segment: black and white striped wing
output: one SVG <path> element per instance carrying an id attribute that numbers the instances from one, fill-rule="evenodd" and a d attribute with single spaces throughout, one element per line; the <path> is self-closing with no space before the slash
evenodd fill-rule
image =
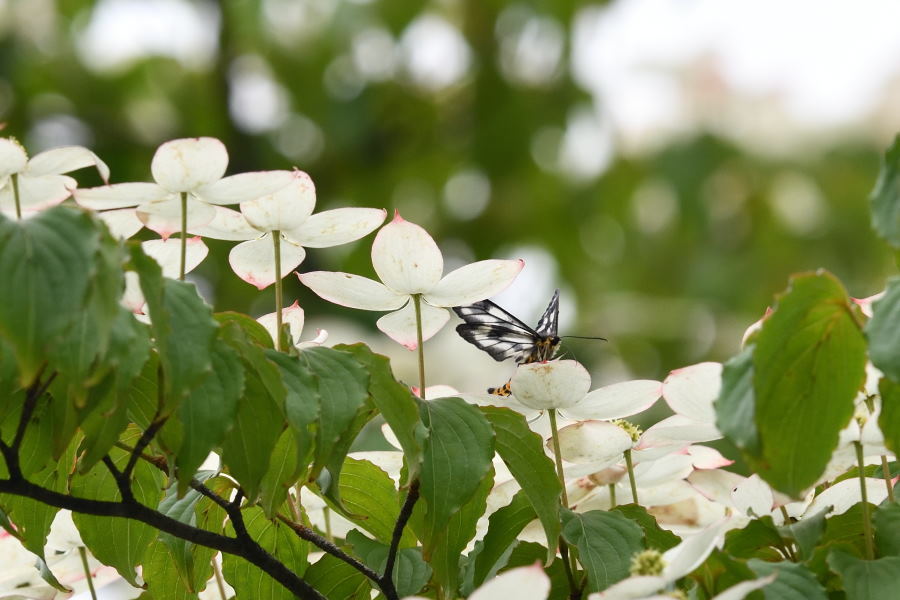
<path id="1" fill-rule="evenodd" d="M 556 337 L 558 334 L 559 296 L 559 289 L 556 289 L 545 311 L 539 321 L 535 332 L 542 337 Z"/>
<path id="2" fill-rule="evenodd" d="M 454 307 L 454 311 L 465 321 L 455 328 L 461 337 L 487 353 L 498 362 L 512 358 L 520 363 L 531 356 L 540 338 L 536 332 L 520 320 L 489 300 L 485 300 L 466 306 Z"/>

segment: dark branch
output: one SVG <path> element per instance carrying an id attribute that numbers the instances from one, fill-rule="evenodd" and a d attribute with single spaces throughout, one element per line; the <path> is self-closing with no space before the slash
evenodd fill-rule
<path id="1" fill-rule="evenodd" d="M 144 450 L 150 443 L 157 433 L 166 422 L 166 417 L 160 417 L 156 415 L 153 421 L 149 426 L 142 434 L 131 453 L 129 460 L 122 474 L 126 479 L 130 481 L 131 476 L 136 464 Z"/>
<path id="2" fill-rule="evenodd" d="M 297 536 L 302 539 L 310 542 L 321 550 L 347 563 L 368 578 L 375 582 L 380 584 L 381 576 L 373 570 L 363 563 L 346 553 L 333 543 L 329 541 L 324 537 L 317 534 L 311 529 L 301 524 L 294 522 L 288 518 L 281 514 L 276 514 L 277 518 L 295 532 Z"/>
<path id="3" fill-rule="evenodd" d="M 107 468 L 115 481 L 123 501 L 126 502 L 134 502 L 135 500 L 133 493 L 131 489 L 130 481 L 116 466 L 110 457 L 107 454 L 102 460 L 104 464 Z"/>
<path id="4" fill-rule="evenodd" d="M 385 566 L 384 572 L 380 579 L 382 589 L 388 589 L 392 592 L 394 597 L 398 596 L 393 583 L 392 575 L 398 552 L 399 546 L 405 526 L 412 515 L 413 509 L 419 497 L 419 479 L 414 479 L 410 484 L 408 492 L 394 528 L 391 542 Z M 388 595 L 387 590 L 384 594 Z"/>

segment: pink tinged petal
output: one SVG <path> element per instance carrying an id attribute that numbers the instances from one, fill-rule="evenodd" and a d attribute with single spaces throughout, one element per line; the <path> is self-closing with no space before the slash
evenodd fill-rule
<path id="1" fill-rule="evenodd" d="M 319 248 L 336 246 L 358 240 L 376 229 L 384 220 L 387 212 L 383 209 L 361 208 L 348 207 L 325 211 L 312 215 L 297 227 L 284 233 L 287 237 L 306 247 Z"/>
<path id="2" fill-rule="evenodd" d="M 73 197 L 78 204 L 84 207 L 95 210 L 107 210 L 132 207 L 151 202 L 159 202 L 169 198 L 170 193 L 155 183 L 122 183 L 90 188 L 84 188 L 76 189 L 73 193 Z"/>
<path id="3" fill-rule="evenodd" d="M 276 281 L 274 247 L 272 234 L 268 233 L 257 239 L 243 242 L 233 247 L 229 254 L 229 262 L 233 270 L 240 278 L 261 290 L 270 285 Z M 280 278 L 284 277 L 292 272 L 303 260 L 306 254 L 303 248 L 280 238 L 281 269 Z"/>
<path id="4" fill-rule="evenodd" d="M 655 424 L 645 431 L 638 445 L 639 449 L 665 445 L 697 443 L 721 439 L 722 435 L 713 423 L 696 421 L 680 415 L 674 415 Z"/>
<path id="5" fill-rule="evenodd" d="M 133 271 L 126 271 L 124 275 L 125 283 L 125 289 L 120 304 L 132 312 L 138 314 L 143 314 L 143 309 L 145 301 L 140 285 L 139 275 Z"/>
<path id="6" fill-rule="evenodd" d="M 410 350 L 414 350 L 418 347 L 416 327 L 415 309 L 412 300 L 407 305 L 399 310 L 388 314 L 382 317 L 376 322 L 376 326 L 389 337 Z M 449 321 L 450 315 L 447 309 L 431 307 L 427 304 L 421 303 L 422 337 L 423 342 L 431 338 Z"/>
<path id="7" fill-rule="evenodd" d="M 147 228 L 153 230 L 165 239 L 173 234 L 181 231 L 182 225 L 182 216 L 181 199 L 177 196 L 170 196 L 166 199 L 158 202 L 151 202 L 138 206 L 137 213 L 139 218 Z M 213 207 L 205 203 L 188 200 L 187 205 L 187 227 L 188 231 L 204 226 L 212 221 L 215 216 L 215 211 Z"/>
<path id="8" fill-rule="evenodd" d="M 609 420 L 621 418 L 636 414 L 647 409 L 657 401 L 662 393 L 662 382 L 647 380 L 635 380 L 622 382 L 602 387 L 589 393 L 577 406 L 570 411 L 572 415 L 580 418 Z"/>
<path id="9" fill-rule="evenodd" d="M 144 226 L 138 217 L 134 208 L 122 208 L 98 213 L 98 217 L 106 224 L 113 236 L 119 239 L 128 239 L 137 233 Z"/>
<path id="10" fill-rule="evenodd" d="M 383 311 L 389 311 L 396 310 L 404 306 L 410 299 L 408 295 L 396 293 L 381 283 L 367 278 L 351 274 L 336 272 L 316 271 L 297 275 L 301 282 L 322 298 L 336 304 L 362 310 Z"/>
<path id="11" fill-rule="evenodd" d="M 720 452 L 713 448 L 707 446 L 697 445 L 692 445 L 686 449 L 687 454 L 691 457 L 693 465 L 695 469 L 718 469 L 733 464 L 734 461 L 725 458 Z"/>
<path id="12" fill-rule="evenodd" d="M 27 153 L 21 144 L 16 140 L 12 138 L 0 138 L 0 177 L 22 172 L 26 167 L 28 159 Z"/>
<path id="13" fill-rule="evenodd" d="M 585 420 L 559 429 L 559 440 L 561 456 L 566 461 L 578 464 L 600 462 L 620 457 L 627 450 L 631 449 L 633 445 L 631 436 L 618 426 L 607 421 Z"/>
<path id="14" fill-rule="evenodd" d="M 469 596 L 469 600 L 494 600 L 505 598 L 520 600 L 546 600 L 549 594 L 551 585 L 548 577 L 538 562 L 533 565 L 511 569 L 492 579 L 477 589 Z"/>
<path id="15" fill-rule="evenodd" d="M 299 344 L 304 323 L 305 315 L 303 310 L 296 300 L 291 306 L 282 309 L 282 317 L 283 323 L 288 324 L 293 345 Z M 276 313 L 274 312 L 259 317 L 257 321 L 265 327 L 274 341 L 276 340 L 276 328 L 277 324 Z"/>
<path id="16" fill-rule="evenodd" d="M 299 172 L 282 170 L 263 171 L 243 173 L 219 179 L 195 191 L 196 195 L 205 202 L 218 205 L 229 205 L 236 204 L 271 194 L 287 186 L 297 179 Z"/>
<path id="17" fill-rule="evenodd" d="M 862 299 L 852 298 L 850 299 L 859 306 L 864 315 L 870 318 L 873 316 L 873 311 L 872 304 L 880 299 L 884 296 L 885 292 L 883 291 L 873 295 Z"/>
<path id="18" fill-rule="evenodd" d="M 694 471 L 687 480 L 699 493 L 709 500 L 729 507 L 733 507 L 733 490 L 746 478 L 731 472 L 718 469 L 714 470 Z"/>
<path id="19" fill-rule="evenodd" d="M 830 516 L 842 514 L 861 501 L 860 482 L 858 478 L 850 478 L 837 483 L 825 490 L 814 499 L 807 508 L 803 515 L 813 515 L 828 506 L 833 506 L 833 511 Z M 865 478 L 868 502 L 878 506 L 887 496 L 884 479 Z"/>
<path id="20" fill-rule="evenodd" d="M 754 474 L 744 480 L 736 486 L 732 493 L 732 504 L 739 512 L 751 517 L 762 517 L 768 515 L 774 507 L 774 498 L 771 489 L 758 475 Z"/>
<path id="21" fill-rule="evenodd" d="M 201 137 L 172 140 L 161 145 L 157 150 L 152 160 L 151 171 L 156 182 L 171 192 L 185 192 L 197 190 L 222 178 L 228 163 L 227 151 L 223 143 L 215 138 Z"/>
<path id="22" fill-rule="evenodd" d="M 27 171 L 31 176 L 57 175 L 87 167 L 95 167 L 104 183 L 108 182 L 110 172 L 108 166 L 95 154 L 86 148 L 79 146 L 58 147 L 40 153 L 28 160 Z"/>
<path id="23" fill-rule="evenodd" d="M 466 265 L 455 270 L 444 277 L 423 296 L 431 305 L 449 307 L 467 305 L 494 296 L 509 286 L 524 266 L 524 260 L 485 260 Z"/>
<path id="24" fill-rule="evenodd" d="M 163 276 L 175 279 L 180 275 L 180 263 L 181 241 L 178 237 L 164 240 L 151 240 L 142 242 L 141 246 L 145 253 L 159 263 L 162 268 Z M 185 273 L 192 271 L 208 256 L 208 248 L 200 237 L 187 238 L 185 253 Z"/>
<path id="25" fill-rule="evenodd" d="M 663 395 L 670 408 L 678 414 L 701 422 L 715 422 L 715 414 L 712 404 L 719 394 L 721 387 L 721 377 L 722 367 L 721 363 L 705 362 L 672 371 L 663 383 Z"/>
<path id="26" fill-rule="evenodd" d="M 694 535 L 684 538 L 682 542 L 664 553 L 663 558 L 666 564 L 662 576 L 669 581 L 674 581 L 690 573 L 703 562 L 713 549 L 721 546 L 724 541 L 724 536 L 728 528 L 728 521 L 724 520 L 712 524 Z"/>
<path id="27" fill-rule="evenodd" d="M 518 367 L 511 381 L 511 389 L 517 400 L 527 407 L 539 410 L 548 409 L 566 409 L 574 406 L 584 398 L 590 387 L 591 379 L 586 369 L 579 363 L 573 360 L 558 360 L 548 362 L 527 364 Z"/>
<path id="28" fill-rule="evenodd" d="M 413 294 L 428 292 L 440 281 L 443 270 L 443 258 L 437 245 L 433 239 L 422 227 L 404 220 L 396 213 L 392 222 L 382 228 L 375 237 L 371 251 L 373 266 L 380 279 L 390 288 L 400 293 Z"/>
<path id="29" fill-rule="evenodd" d="M 291 230 L 301 225 L 313 211 L 315 204 L 315 190 L 312 182 L 306 174 L 302 173 L 291 180 L 289 184 L 272 193 L 241 202 L 240 210 L 249 224 L 263 232 Z"/>
<path id="30" fill-rule="evenodd" d="M 249 224 L 240 212 L 220 206 L 213 206 L 215 214 L 212 220 L 203 227 L 189 228 L 189 233 L 203 237 L 221 240 L 234 241 L 244 241 L 254 239 L 260 236 L 260 232 Z"/>
<path id="31" fill-rule="evenodd" d="M 744 600 L 749 594 L 766 586 L 773 582 L 777 576 L 776 572 L 771 575 L 753 580 L 743 581 L 735 585 L 728 588 L 716 596 L 711 600 Z"/>
<path id="32" fill-rule="evenodd" d="M 20 175 L 18 179 L 20 205 L 23 211 L 39 211 L 57 205 L 69 197 L 77 185 L 76 181 L 70 177 L 61 175 L 52 175 L 35 177 Z M 9 198 L 13 198 L 12 193 Z"/>

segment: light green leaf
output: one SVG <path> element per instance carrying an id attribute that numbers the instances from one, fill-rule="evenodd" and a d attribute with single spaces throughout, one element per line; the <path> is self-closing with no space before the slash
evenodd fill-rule
<path id="1" fill-rule="evenodd" d="M 900 175 L 900 136 L 897 136 L 891 146 L 886 152 L 884 156 L 876 185 L 870 196 L 872 215 L 872 225 L 876 232 L 886 241 L 895 248 L 900 248 Z"/>
<path id="2" fill-rule="evenodd" d="M 329 554 L 326 554 L 315 563 L 310 566 L 304 575 L 305 580 L 328 600 L 370 600 L 371 587 L 367 578 L 347 563 Z"/>
<path id="3" fill-rule="evenodd" d="M 253 318 L 238 312 L 225 311 L 214 314 L 214 318 L 223 326 L 232 323 L 240 329 L 249 341 L 265 349 L 272 349 L 274 345 L 271 337 L 265 328 Z"/>
<path id="4" fill-rule="evenodd" d="M 760 453 L 759 436 L 755 422 L 755 401 L 753 385 L 753 361 L 754 345 L 749 345 L 743 349 L 741 353 L 733 357 L 723 365 L 722 386 L 719 396 L 714 403 L 716 414 L 716 425 L 723 435 L 744 452 L 754 457 Z"/>
<path id="5" fill-rule="evenodd" d="M 755 461 L 760 475 L 776 489 L 792 496 L 797 496 L 816 481 L 824 470 L 838 441 L 838 433 L 849 422 L 854 410 L 854 399 L 865 378 L 866 347 L 857 314 L 840 282 L 827 272 L 794 276 L 788 291 L 779 297 L 776 309 L 764 322 L 753 355 L 756 418 L 761 450 Z"/>
<path id="6" fill-rule="evenodd" d="M 625 505 L 618 505 L 609 510 L 617 512 L 625 516 L 639 525 L 643 531 L 644 535 L 644 546 L 649 549 L 650 548 L 656 549 L 663 552 L 677 545 L 682 539 L 670 531 L 660 527 L 655 517 L 649 513 L 644 507 L 634 504 L 627 504 Z"/>
<path id="7" fill-rule="evenodd" d="M 500 561 L 516 541 L 518 535 L 528 523 L 537 518 L 536 514 L 530 500 L 521 489 L 513 498 L 510 503 L 493 513 L 489 518 L 488 530 L 484 538 L 480 551 L 475 558 L 475 562 L 472 582 L 474 587 L 479 586 L 501 566 Z"/>
<path id="8" fill-rule="evenodd" d="M 887 378 L 882 378 L 879 383 L 879 394 L 881 398 L 881 413 L 878 420 L 878 425 L 884 436 L 886 447 L 896 454 L 900 452 L 900 384 Z"/>
<path id="9" fill-rule="evenodd" d="M 264 355 L 279 368 L 286 393 L 284 404 L 287 422 L 294 435 L 298 459 L 305 471 L 308 467 L 315 435 L 314 425 L 319 417 L 320 396 L 316 377 L 298 357 L 267 349 Z"/>
<path id="10" fill-rule="evenodd" d="M 300 464 L 298 457 L 298 451 L 295 434 L 289 429 L 285 429 L 281 434 L 272 451 L 269 466 L 260 484 L 260 505 L 268 518 L 273 518 L 278 510 L 287 499 L 290 488 L 297 480 L 305 465 Z"/>
<path id="11" fill-rule="evenodd" d="M 828 554 L 828 565 L 840 575 L 843 582 L 847 600 L 884 600 L 896 597 L 897 583 L 900 578 L 900 557 L 888 557 L 870 561 L 857 558 L 843 551 L 835 549 Z"/>
<path id="12" fill-rule="evenodd" d="M 765 558 L 777 560 L 781 555 L 774 549 L 783 546 L 782 538 L 769 515 L 762 518 L 752 520 L 742 528 L 730 530 L 726 533 L 724 551 L 736 558 Z"/>
<path id="13" fill-rule="evenodd" d="M 431 577 L 432 569 L 422 558 L 420 548 L 406 548 L 400 550 L 397 555 L 392 576 L 398 594 L 401 598 L 418 593 Z M 378 573 L 384 573 L 390 546 L 368 538 L 357 530 L 351 530 L 346 537 L 347 543 L 353 546 L 353 553 L 360 558 L 362 562 Z"/>
<path id="14" fill-rule="evenodd" d="M 600 511 L 577 513 L 564 509 L 562 513 L 563 528 L 562 535 L 567 542 L 577 548 L 579 561 L 588 575 L 588 592 L 600 591 L 628 576 L 631 558 L 634 554 L 643 550 L 643 532 L 639 526 L 619 513 Z"/>
<path id="15" fill-rule="evenodd" d="M 170 559 L 174 562 L 178 575 L 189 591 L 197 591 L 198 574 L 209 576 L 210 566 L 209 562 L 214 554 L 213 550 L 196 546 L 188 541 L 160 531 L 158 541 L 169 550 Z M 158 508 L 159 512 L 171 518 L 193 526 L 198 525 L 195 510 L 200 500 L 204 498 L 199 492 L 193 489 L 188 489 L 183 496 L 179 499 L 176 486 L 170 486 Z M 211 470 L 196 474 L 196 479 L 202 483 L 214 474 Z M 196 561 L 200 549 L 201 563 Z M 201 577 L 202 582 L 207 581 Z"/>

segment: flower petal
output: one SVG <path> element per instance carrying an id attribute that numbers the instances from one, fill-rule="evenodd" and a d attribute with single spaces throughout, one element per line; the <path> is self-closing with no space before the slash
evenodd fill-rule
<path id="1" fill-rule="evenodd" d="M 216 214 L 211 221 L 202 227 L 189 228 L 189 233 L 203 237 L 221 240 L 234 241 L 244 241 L 254 239 L 260 236 L 260 232 L 249 224 L 240 212 L 220 206 L 212 206 Z"/>
<path id="2" fill-rule="evenodd" d="M 861 495 L 860 482 L 858 478 L 851 478 L 839 482 L 829 487 L 816 497 L 807 508 L 804 515 L 813 515 L 828 506 L 833 506 L 833 511 L 830 516 L 842 514 L 861 501 Z M 865 482 L 867 493 L 867 501 L 877 506 L 886 498 L 887 494 L 884 480 L 870 477 L 865 477 Z"/>
<path id="3" fill-rule="evenodd" d="M 673 581 L 690 573 L 705 560 L 712 550 L 723 543 L 728 524 L 726 519 L 713 524 L 696 534 L 685 538 L 681 543 L 665 552 L 663 558 L 666 564 L 662 575 L 666 580 Z"/>
<path id="4" fill-rule="evenodd" d="M 272 171 L 260 171 L 237 174 L 214 181 L 195 192 L 203 201 L 218 205 L 230 205 L 250 200 L 273 193 L 290 184 L 297 176 L 295 171 L 279 170 Z"/>
<path id="5" fill-rule="evenodd" d="M 524 405 L 537 410 L 550 409 L 565 409 L 574 406 L 584 398 L 590 387 L 591 379 L 586 369 L 579 363 L 573 360 L 557 360 L 547 362 L 526 364 L 518 367 L 511 381 L 511 390 L 516 399 Z"/>
<path id="6" fill-rule="evenodd" d="M 73 193 L 73 197 L 78 204 L 84 207 L 95 210 L 106 210 L 133 207 L 146 203 L 163 201 L 169 197 L 170 193 L 155 183 L 139 183 L 124 183 L 90 188 L 76 189 Z"/>
<path id="7" fill-rule="evenodd" d="M 519 600 L 544 600 L 548 597 L 551 585 L 548 577 L 538 563 L 533 565 L 511 569 L 483 584 L 469 596 L 469 600 L 496 600 L 502 598 L 515 598 Z"/>
<path id="8" fill-rule="evenodd" d="M 574 463 L 585 463 L 600 462 L 621 457 L 623 453 L 633 447 L 631 436 L 620 427 L 608 421 L 586 420 L 561 428 L 559 434 L 560 454 L 564 460 Z"/>
<path id="9" fill-rule="evenodd" d="M 57 175 L 34 177 L 18 175 L 19 205 L 23 212 L 36 212 L 56 205 L 64 201 L 71 193 L 77 184 L 75 180 L 67 176 Z M 12 186 L 9 184 L 0 189 L 0 210 L 6 213 L 15 214 L 15 201 Z"/>
<path id="10" fill-rule="evenodd" d="M 138 273 L 133 271 L 127 271 L 124 273 L 125 285 L 125 289 L 120 304 L 131 311 L 132 313 L 143 314 L 143 309 L 145 302 L 140 285 L 140 281 Z"/>
<path id="11" fill-rule="evenodd" d="M 651 447 L 678 444 L 684 445 L 721 439 L 722 435 L 713 423 L 697 421 L 680 415 L 674 415 L 658 422 L 645 431 L 641 438 L 638 448 L 642 449 Z"/>
<path id="12" fill-rule="evenodd" d="M 667 403 L 676 413 L 698 421 L 709 422 L 714 422 L 715 414 L 712 404 L 718 397 L 721 387 L 721 377 L 722 367 L 721 363 L 711 362 L 704 362 L 672 371 L 663 383 L 663 395 Z"/>
<path id="13" fill-rule="evenodd" d="M 602 387 L 590 392 L 578 405 L 569 411 L 572 415 L 580 418 L 609 420 L 626 417 L 646 410 L 658 400 L 662 393 L 662 382 L 650 380 L 632 380 L 618 383 Z"/>
<path id="14" fill-rule="evenodd" d="M 229 262 L 233 270 L 240 278 L 262 290 L 276 281 L 274 244 L 272 234 L 268 233 L 257 239 L 243 242 L 233 247 L 229 254 Z M 284 277 L 292 272 L 304 259 L 306 254 L 303 248 L 280 238 L 281 269 L 280 278 Z"/>
<path id="15" fill-rule="evenodd" d="M 240 210 L 249 224 L 263 232 L 291 230 L 301 225 L 313 211 L 315 204 L 315 189 L 312 181 L 305 173 L 297 172 L 287 185 L 272 193 L 241 202 Z"/>
<path id="16" fill-rule="evenodd" d="M 695 469 L 701 469 L 705 470 L 712 469 L 718 469 L 732 464 L 735 462 L 726 458 L 717 450 L 708 446 L 696 445 L 691 445 L 685 450 L 691 458 Z"/>
<path id="17" fill-rule="evenodd" d="M 752 580 L 745 580 L 730 587 L 715 596 L 712 600 L 744 600 L 749 594 L 766 586 L 773 582 L 777 576 L 777 572 L 770 575 Z"/>
<path id="18" fill-rule="evenodd" d="M 667 585 L 668 581 L 660 576 L 648 576 L 635 576 L 629 577 L 618 582 L 601 592 L 589 595 L 589 600 L 645 600 L 653 595 Z"/>
<path id="19" fill-rule="evenodd" d="M 110 172 L 108 166 L 95 154 L 86 148 L 79 146 L 68 146 L 51 149 L 37 154 L 28 161 L 27 171 L 31 176 L 54 175 L 63 174 L 86 167 L 95 166 L 104 183 L 108 183 Z"/>
<path id="20" fill-rule="evenodd" d="M 21 173 L 26 167 L 28 158 L 27 153 L 22 145 L 15 138 L 0 138 L 0 177 L 4 177 L 14 173 Z"/>
<path id="21" fill-rule="evenodd" d="M 316 271 L 297 275 L 301 282 L 322 298 L 333 303 L 357 309 L 377 311 L 383 311 L 396 310 L 404 306 L 410 299 L 408 295 L 396 293 L 381 283 L 367 278 L 351 274 L 338 272 Z"/>
<path id="22" fill-rule="evenodd" d="M 443 270 L 443 260 L 440 250 L 433 239 L 422 227 L 404 220 L 397 211 L 392 222 L 382 228 L 375 237 L 371 251 L 373 266 L 380 279 L 391 289 L 400 293 L 413 294 L 428 292 L 440 281 Z"/>
<path id="23" fill-rule="evenodd" d="M 185 192 L 197 190 L 222 178 L 228 165 L 228 155 L 225 146 L 217 139 L 209 137 L 174 139 L 159 146 L 152 160 L 151 171 L 156 182 L 169 191 L 174 192 Z"/>
<path id="24" fill-rule="evenodd" d="M 107 226 L 114 237 L 124 240 L 129 238 L 136 234 L 144 225 L 138 217 L 134 208 L 123 208 L 114 210 L 99 212 L 98 216 Z"/>
<path id="25" fill-rule="evenodd" d="M 137 215 L 147 228 L 153 230 L 165 239 L 174 233 L 180 232 L 182 227 L 181 200 L 177 195 L 171 195 L 166 199 L 161 201 L 142 204 L 137 208 Z M 204 226 L 212 221 L 215 216 L 215 211 L 212 206 L 198 201 L 193 201 L 189 199 L 187 203 L 187 229 L 191 230 Z"/>
<path id="26" fill-rule="evenodd" d="M 291 306 L 282 309 L 282 315 L 283 323 L 288 324 L 293 345 L 300 343 L 300 339 L 302 332 L 305 318 L 303 310 L 296 300 Z M 265 327 L 274 341 L 276 341 L 276 329 L 277 321 L 275 312 L 258 317 L 257 321 Z"/>
<path id="27" fill-rule="evenodd" d="M 757 474 L 753 474 L 738 484 L 732 492 L 732 504 L 739 512 L 751 517 L 761 518 L 769 514 L 774 509 L 774 497 L 771 489 Z"/>
<path id="28" fill-rule="evenodd" d="M 383 209 L 361 208 L 348 207 L 330 210 L 311 215 L 300 226 L 284 233 L 287 237 L 306 247 L 319 248 L 336 246 L 360 239 L 378 227 L 384 220 L 387 212 Z"/>
<path id="29" fill-rule="evenodd" d="M 180 275 L 180 263 L 181 241 L 178 237 L 173 239 L 161 239 L 142 242 L 141 246 L 144 252 L 158 262 L 162 268 L 162 273 L 165 277 L 176 278 Z M 185 273 L 192 271 L 208 256 L 208 248 L 200 237 L 187 238 L 186 244 L 185 263 Z"/>
<path id="30" fill-rule="evenodd" d="M 379 330 L 410 350 L 414 350 L 418 347 L 414 304 L 411 300 L 406 306 L 397 311 L 388 314 L 380 318 L 376 323 Z M 422 337 L 423 342 L 431 338 L 449 321 L 450 315 L 448 310 L 434 307 L 421 303 Z"/>
<path id="31" fill-rule="evenodd" d="M 425 300 L 435 306 L 451 307 L 471 304 L 497 294 L 507 287 L 515 278 L 524 266 L 524 260 L 488 260 L 480 261 L 463 266 L 446 275 L 432 288 L 424 296 Z"/>

